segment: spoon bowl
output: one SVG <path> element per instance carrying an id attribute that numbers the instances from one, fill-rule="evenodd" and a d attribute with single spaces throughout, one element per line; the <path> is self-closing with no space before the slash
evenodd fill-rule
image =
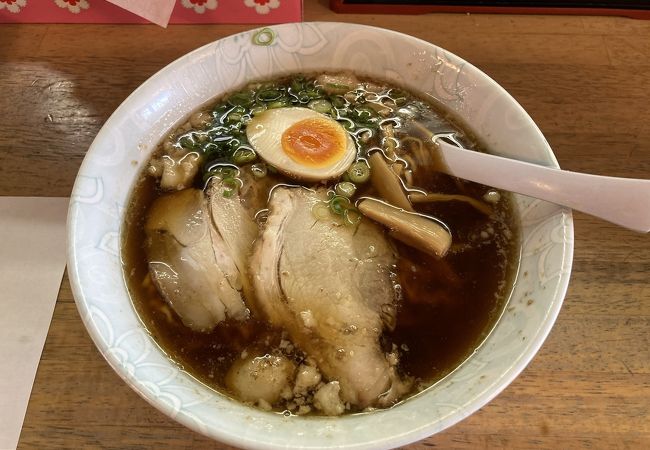
<path id="1" fill-rule="evenodd" d="M 450 175 L 543 200 L 580 211 L 635 231 L 646 233 L 650 231 L 650 180 L 611 177 L 572 172 L 464 149 L 435 137 L 434 141 L 437 145 L 442 156 L 443 162 L 441 169 Z"/>

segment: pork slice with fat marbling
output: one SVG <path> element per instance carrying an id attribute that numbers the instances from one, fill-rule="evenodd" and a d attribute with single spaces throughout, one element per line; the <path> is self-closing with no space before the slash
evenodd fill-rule
<path id="1" fill-rule="evenodd" d="M 343 225 L 332 218 L 318 219 L 312 214 L 312 206 L 327 199 L 326 190 L 312 191 L 301 188 L 278 187 L 274 191 L 269 202 L 269 215 L 261 235 L 255 243 L 251 260 L 251 271 L 257 306 L 274 325 L 286 329 L 294 343 L 317 362 L 318 367 L 329 381 L 338 381 L 341 388 L 341 396 L 344 401 L 361 408 L 377 403 L 396 378 L 394 371 L 380 345 L 380 335 L 394 317 L 395 293 L 389 272 L 395 261 L 395 254 L 382 229 L 366 218 L 356 226 Z"/>
<path id="2" fill-rule="evenodd" d="M 223 196 L 220 181 L 215 179 L 207 189 L 208 195 L 197 189 L 187 189 L 162 196 L 155 201 L 150 209 L 145 227 L 147 238 L 146 250 L 151 276 L 160 293 L 178 314 L 185 325 L 197 331 L 208 331 L 227 318 L 239 320 L 246 318 L 249 313 L 242 296 L 247 258 L 257 233 L 257 227 L 242 206 L 237 195 L 227 198 Z"/>

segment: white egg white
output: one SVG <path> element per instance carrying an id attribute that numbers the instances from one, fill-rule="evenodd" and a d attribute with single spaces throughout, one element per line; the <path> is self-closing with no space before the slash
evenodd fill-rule
<path id="1" fill-rule="evenodd" d="M 356 158 L 356 148 L 353 140 L 349 134 L 343 129 L 341 125 L 330 117 L 307 108 L 295 107 L 287 107 L 267 110 L 255 116 L 247 125 L 247 139 L 260 157 L 286 175 L 295 179 L 312 182 L 331 179 L 342 175 Z M 283 133 L 294 124 L 303 120 L 316 118 L 330 122 L 333 127 L 339 127 L 346 135 L 346 144 L 343 154 L 334 161 L 324 167 L 310 167 L 294 160 L 283 150 L 281 141 Z"/>

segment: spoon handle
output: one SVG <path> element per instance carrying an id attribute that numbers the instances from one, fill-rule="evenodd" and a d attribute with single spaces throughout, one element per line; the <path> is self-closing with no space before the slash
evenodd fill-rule
<path id="1" fill-rule="evenodd" d="M 437 143 L 446 166 L 443 171 L 454 176 L 498 188 L 537 198 L 580 211 L 633 230 L 646 233 L 650 231 L 650 180 L 608 177 L 565 171 L 464 149 L 438 139 Z"/>

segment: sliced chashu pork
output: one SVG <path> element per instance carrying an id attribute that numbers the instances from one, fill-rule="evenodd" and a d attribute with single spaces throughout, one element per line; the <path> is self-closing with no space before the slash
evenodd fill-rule
<path id="1" fill-rule="evenodd" d="M 362 408 L 375 403 L 381 395 L 388 391 L 396 376 L 378 342 L 383 330 L 394 314 L 395 294 L 389 271 L 395 260 L 394 252 L 380 228 L 368 220 L 364 220 L 356 227 L 338 224 L 331 220 L 317 220 L 311 212 L 313 205 L 326 199 L 326 191 L 315 192 L 300 188 L 279 188 L 274 190 L 269 205 L 269 215 L 262 234 L 255 244 L 251 258 L 252 278 L 257 305 L 274 325 L 286 329 L 294 343 L 315 360 L 322 373 L 331 381 L 339 381 L 342 400 Z"/>
<path id="2" fill-rule="evenodd" d="M 185 325 L 196 331 L 208 331 L 226 318 L 241 319 L 248 317 L 248 311 L 241 294 L 245 279 L 246 261 L 257 232 L 257 227 L 243 208 L 237 195 L 229 198 L 224 197 L 221 183 L 216 179 L 207 189 L 208 195 L 197 189 L 188 189 L 163 196 L 157 199 L 151 207 L 145 227 L 147 235 L 147 254 L 151 276 L 159 291 L 180 317 Z"/>

